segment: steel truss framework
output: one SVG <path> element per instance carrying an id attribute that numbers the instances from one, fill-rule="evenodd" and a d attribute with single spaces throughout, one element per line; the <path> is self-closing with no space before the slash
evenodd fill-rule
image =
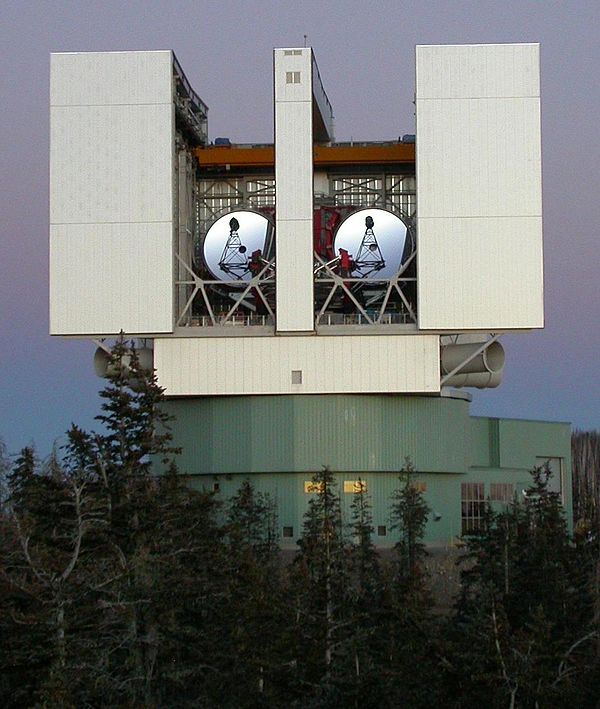
<path id="1" fill-rule="evenodd" d="M 374 174 L 355 176 L 330 176 L 331 202 L 336 206 L 370 207 L 384 209 L 397 215 L 407 227 L 407 243 L 400 268 L 392 278 L 376 278 L 374 269 L 366 273 L 366 277 L 353 277 L 341 273 L 338 256 L 327 261 L 315 253 L 315 323 L 317 327 L 335 325 L 377 325 L 408 324 L 415 326 L 417 321 L 416 300 L 415 176 L 389 174 Z"/>
<path id="2" fill-rule="evenodd" d="M 251 210 L 273 218 L 275 206 L 275 179 L 270 175 L 234 176 L 196 179 L 191 152 L 182 149 L 179 154 L 178 174 L 179 230 L 176 252 L 176 277 L 177 305 L 176 322 L 178 327 L 232 325 L 275 326 L 275 281 L 276 257 L 272 239 L 265 247 L 260 270 L 255 269 L 248 280 L 240 281 L 239 274 L 229 280 L 214 278 L 205 265 L 202 252 L 206 235 L 211 225 L 222 216 L 234 211 Z M 400 217 L 407 227 L 407 247 L 400 270 L 391 278 L 342 277 L 334 261 L 315 252 L 315 322 L 317 326 L 347 324 L 375 325 L 416 323 L 416 301 L 415 178 L 411 175 L 378 173 L 367 175 L 329 175 L 329 195 L 321 196 L 316 200 L 317 205 L 329 205 L 333 207 L 375 207 L 388 210 Z"/>

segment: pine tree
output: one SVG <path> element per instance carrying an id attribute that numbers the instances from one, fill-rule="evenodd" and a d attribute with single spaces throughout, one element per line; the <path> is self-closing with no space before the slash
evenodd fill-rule
<path id="1" fill-rule="evenodd" d="M 275 506 L 270 496 L 256 491 L 252 483 L 246 479 L 235 494 L 227 503 L 225 531 L 226 553 L 226 577 L 223 584 L 223 602 L 220 607 L 220 616 L 216 620 L 220 636 L 217 658 L 221 671 L 211 684 L 210 690 L 214 703 L 234 707 L 270 706 L 279 691 L 279 677 L 282 662 L 278 640 L 281 627 L 285 622 L 286 608 L 283 597 L 279 550 L 275 537 L 276 519 Z"/>
<path id="2" fill-rule="evenodd" d="M 340 501 L 334 477 L 329 468 L 325 467 L 312 478 L 313 491 L 304 518 L 302 533 L 292 575 L 292 592 L 294 597 L 296 618 L 290 641 L 294 644 L 298 671 L 297 679 L 303 687 L 311 686 L 313 700 L 323 706 L 342 706 L 340 692 L 352 661 L 351 647 L 348 641 L 350 627 L 349 550 L 343 527 Z M 305 693 L 303 701 L 307 701 Z"/>
<path id="3" fill-rule="evenodd" d="M 389 706 L 404 705 L 414 707 L 428 707 L 436 704 L 440 699 L 438 695 L 438 668 L 437 625 L 431 613 L 432 603 L 426 581 L 425 563 L 427 551 L 423 540 L 429 512 L 429 508 L 422 493 L 415 483 L 416 470 L 407 458 L 399 476 L 400 487 L 392 494 L 390 512 L 391 528 L 397 531 L 399 538 L 394 547 L 394 560 L 388 580 L 388 590 L 383 606 L 388 633 L 384 655 L 387 659 L 382 668 L 386 689 L 385 693 Z"/>
<path id="4" fill-rule="evenodd" d="M 591 622 L 591 603 L 583 560 L 570 540 L 558 496 L 548 489 L 549 469 L 545 467 L 532 470 L 532 483 L 523 502 L 514 501 L 507 509 L 497 512 L 488 507 L 482 531 L 468 540 L 467 566 L 462 576 L 463 588 L 450 631 L 454 641 L 453 655 L 459 662 L 445 677 L 455 683 L 448 693 L 459 691 L 472 702 L 488 703 L 498 696 L 511 706 L 565 706 L 577 699 L 577 706 L 595 706 L 593 686 L 598 680 L 598 666 L 594 659 L 593 642 L 598 632 Z M 471 667 L 478 682 L 471 682 L 461 669 L 465 665 Z"/>
<path id="5" fill-rule="evenodd" d="M 350 631 L 348 640 L 352 651 L 352 663 L 347 670 L 345 698 L 346 705 L 359 707 L 374 705 L 382 707 L 386 706 L 386 699 L 381 680 L 381 671 L 384 658 L 385 646 L 382 641 L 388 634 L 388 628 L 385 621 L 386 617 L 382 612 L 384 605 L 384 578 L 378 553 L 373 542 L 374 530 L 371 509 L 371 503 L 366 484 L 359 477 L 350 510 L 351 550 L 350 611 L 351 615 Z"/>

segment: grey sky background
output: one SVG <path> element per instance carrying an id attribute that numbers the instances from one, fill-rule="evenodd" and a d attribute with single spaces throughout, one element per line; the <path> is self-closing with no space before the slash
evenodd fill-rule
<path id="1" fill-rule="evenodd" d="M 48 133 L 48 94 L 49 52 L 173 49 L 194 88 L 209 106 L 209 137 L 225 136 L 239 142 L 271 142 L 273 138 L 272 79 L 272 47 L 303 45 L 305 33 L 316 53 L 321 75 L 335 112 L 337 140 L 382 140 L 413 132 L 414 48 L 416 44 L 519 42 L 541 42 L 542 84 L 546 314 L 546 330 L 502 338 L 508 356 L 504 382 L 498 390 L 474 393 L 472 414 L 571 421 L 576 428 L 600 428 L 600 262 L 598 256 L 600 213 L 600 2 L 432 1 L 367 3 L 360 1 L 271 1 L 117 2 L 1 0 L 0 5 L 1 84 L 0 137 L 0 435 L 13 453 L 33 440 L 43 456 L 73 421 L 89 429 L 100 406 L 97 392 L 102 383 L 92 372 L 93 345 L 89 342 L 51 338 L 47 335 Z"/>

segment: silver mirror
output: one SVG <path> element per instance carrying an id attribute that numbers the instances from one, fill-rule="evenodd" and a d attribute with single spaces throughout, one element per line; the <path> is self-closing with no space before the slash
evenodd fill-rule
<path id="1" fill-rule="evenodd" d="M 338 228 L 334 240 L 335 255 L 340 257 L 342 262 L 349 264 L 350 275 L 358 278 L 387 280 L 393 278 L 400 268 L 405 247 L 407 228 L 400 218 L 388 211 L 376 208 L 360 209 L 347 217 Z"/>
<path id="2" fill-rule="evenodd" d="M 204 240 L 203 256 L 207 267 L 215 278 L 224 281 L 245 281 L 250 280 L 253 274 L 252 256 L 258 251 L 264 252 L 267 234 L 271 225 L 268 219 L 262 215 L 252 211 L 237 211 L 226 214 L 215 221 L 209 229 Z"/>

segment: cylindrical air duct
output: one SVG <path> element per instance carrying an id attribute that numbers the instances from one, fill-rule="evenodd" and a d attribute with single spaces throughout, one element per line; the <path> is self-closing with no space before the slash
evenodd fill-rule
<path id="1" fill-rule="evenodd" d="M 467 363 L 456 373 L 444 382 L 445 385 L 459 387 L 494 388 L 500 384 L 505 360 L 504 347 L 496 340 Z M 481 347 L 483 343 L 468 343 L 464 344 L 449 345 L 442 347 L 440 356 L 442 376 L 446 375 L 459 366 Z"/>
<path id="2" fill-rule="evenodd" d="M 445 386 L 452 386 L 457 388 L 466 387 L 472 387 L 481 389 L 486 388 L 495 388 L 501 383 L 502 377 L 502 371 L 497 372 L 474 373 L 464 374 L 460 373 L 454 375 L 445 382 Z"/>
<path id="3" fill-rule="evenodd" d="M 496 340 L 460 369 L 460 374 L 489 372 L 498 372 L 503 369 L 505 360 L 504 347 Z M 443 374 L 447 374 L 458 366 L 472 355 L 475 351 L 481 347 L 483 343 L 470 343 L 466 344 L 449 345 L 441 348 L 441 368 Z"/>

